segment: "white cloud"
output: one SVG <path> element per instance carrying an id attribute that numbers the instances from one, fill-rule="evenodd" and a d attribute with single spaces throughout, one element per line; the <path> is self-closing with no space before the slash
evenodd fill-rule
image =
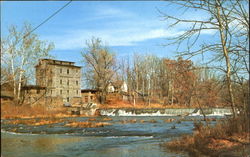
<path id="1" fill-rule="evenodd" d="M 99 7 L 96 7 L 91 18 L 92 22 L 94 22 L 94 25 L 101 25 L 96 28 L 80 28 L 72 30 L 72 29 L 64 31 L 61 35 L 53 36 L 55 35 L 46 36 L 42 37 L 45 39 L 54 42 L 57 50 L 64 50 L 77 49 L 82 48 L 86 46 L 85 42 L 93 37 L 101 38 L 104 43 L 107 43 L 108 46 L 129 46 L 134 45 L 139 42 L 151 39 L 172 37 L 180 35 L 187 26 L 184 24 L 170 30 L 166 28 L 167 21 L 161 21 L 156 18 L 149 18 L 137 16 L 133 13 L 125 10 L 103 6 Z M 97 19 L 104 19 L 110 17 L 114 18 L 114 20 L 108 20 L 104 23 L 100 23 Z M 203 34 L 214 34 L 214 30 L 208 30 L 200 32 Z M 81 25 L 79 23 L 79 26 L 88 24 L 84 21 Z"/>
<path id="2" fill-rule="evenodd" d="M 117 9 L 119 8 L 114 8 L 102 5 L 103 6 L 96 7 L 94 12 L 94 16 L 98 16 L 103 18 L 110 17 L 118 17 L 116 16 L 123 17 L 128 17 L 133 16 L 135 15 L 131 12 L 125 10 Z"/>
<path id="3" fill-rule="evenodd" d="M 144 41 L 150 39 L 168 37 L 172 37 L 176 35 L 180 34 L 180 32 L 175 32 L 171 31 L 171 32 L 164 29 L 154 29 L 150 30 L 150 29 L 147 30 L 143 29 L 139 30 L 139 29 L 132 30 L 129 28 L 130 29 L 104 30 L 80 30 L 60 36 L 49 36 L 45 37 L 47 40 L 54 41 L 57 50 L 74 49 L 81 48 L 85 47 L 85 42 L 93 37 L 97 37 L 101 38 L 103 42 L 107 43 L 108 46 L 130 46 L 136 44 L 136 42 Z"/>

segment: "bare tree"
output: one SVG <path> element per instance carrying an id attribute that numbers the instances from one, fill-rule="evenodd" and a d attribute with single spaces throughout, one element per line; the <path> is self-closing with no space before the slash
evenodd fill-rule
<path id="1" fill-rule="evenodd" d="M 54 45 L 51 43 L 47 44 L 47 42 L 39 40 L 38 35 L 29 32 L 33 29 L 30 24 L 25 23 L 22 29 L 20 30 L 15 26 L 9 27 L 9 32 L 8 36 L 1 41 L 1 61 L 4 67 L 10 69 L 11 75 L 11 81 L 13 84 L 13 92 L 14 96 L 18 103 L 22 102 L 21 101 L 21 88 L 24 81 L 28 81 L 32 80 L 31 74 L 33 74 L 35 65 L 38 59 L 42 57 L 49 57 L 48 52 L 53 49 Z"/>
<path id="2" fill-rule="evenodd" d="M 230 98 L 230 102 L 234 118 L 236 115 L 236 107 L 233 92 L 231 76 L 232 76 L 232 54 L 236 54 L 237 58 L 240 54 L 249 53 L 246 46 L 249 41 L 248 37 L 249 33 L 249 14 L 246 10 L 248 7 L 248 1 L 232 0 L 231 1 L 225 0 L 217 0 L 211 1 L 207 0 L 199 1 L 188 0 L 186 1 L 170 1 L 174 4 L 185 10 L 190 9 L 194 9 L 199 11 L 205 13 L 206 19 L 197 20 L 189 19 L 185 19 L 181 17 L 173 16 L 166 14 L 161 12 L 165 19 L 173 22 L 168 26 L 171 28 L 175 27 L 179 24 L 185 24 L 191 27 L 184 31 L 179 35 L 168 40 L 173 40 L 168 44 L 177 44 L 179 48 L 182 44 L 187 43 L 187 50 L 182 50 L 178 52 L 181 56 L 187 56 L 191 57 L 196 55 L 203 54 L 206 52 L 214 52 L 217 54 L 215 58 L 208 61 L 210 62 L 219 61 L 224 63 L 224 66 L 222 68 L 226 75 L 227 87 Z M 195 50 L 193 47 L 199 39 L 202 32 L 212 30 L 219 35 L 210 41 L 203 43 L 200 48 Z M 242 60 L 247 61 L 244 57 L 241 57 Z"/>
<path id="3" fill-rule="evenodd" d="M 91 41 L 87 41 L 87 44 L 88 48 L 82 52 L 83 60 L 85 64 L 85 71 L 84 73 L 87 80 L 93 89 L 94 88 L 98 89 L 99 93 L 99 98 L 98 98 L 101 104 L 105 103 L 106 99 L 107 91 L 108 86 L 111 80 L 118 68 L 117 68 L 116 64 L 115 55 L 108 50 L 108 48 L 101 45 L 101 40 L 97 38 L 92 38 L 92 40 Z"/>

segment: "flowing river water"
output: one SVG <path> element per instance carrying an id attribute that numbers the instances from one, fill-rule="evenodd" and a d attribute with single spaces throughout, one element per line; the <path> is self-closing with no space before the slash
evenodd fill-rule
<path id="1" fill-rule="evenodd" d="M 1 143 L 2 157 L 187 157 L 188 155 L 184 153 L 180 154 L 177 154 L 166 149 L 162 144 L 184 134 L 192 134 L 194 126 L 194 120 L 201 120 L 202 116 L 188 116 L 180 122 L 181 116 L 159 116 L 155 117 L 131 116 L 124 117 L 114 116 L 111 121 L 107 121 L 112 124 L 110 125 L 98 128 L 74 128 L 65 126 L 68 120 L 81 121 L 85 121 L 89 118 L 65 118 L 61 123 L 38 126 L 32 126 L 21 124 L 7 124 L 8 120 L 1 120 Z M 166 119 L 176 119 L 171 122 L 166 122 Z M 96 121 L 102 121 L 103 117 L 98 117 Z M 216 123 L 213 120 L 212 123 Z"/>

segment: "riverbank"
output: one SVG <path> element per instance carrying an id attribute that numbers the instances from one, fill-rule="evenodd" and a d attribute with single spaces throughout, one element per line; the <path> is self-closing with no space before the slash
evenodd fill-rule
<path id="1" fill-rule="evenodd" d="M 1 119 L 6 119 L 29 118 L 52 118 L 75 117 L 94 117 L 102 115 L 105 116 L 110 116 L 108 115 L 117 116 L 127 116 L 125 115 L 131 116 L 135 116 L 139 114 L 141 114 L 141 116 L 158 116 L 162 114 L 162 116 L 168 116 L 187 115 L 191 113 L 196 109 L 199 107 L 193 106 L 191 107 L 193 108 L 187 108 L 186 106 L 180 105 L 169 105 L 153 104 L 149 105 L 139 104 L 133 105 L 128 103 L 124 103 L 120 102 L 121 103 L 111 105 L 111 104 L 102 105 L 98 105 L 97 112 L 92 112 L 95 114 L 89 114 L 83 115 L 85 114 L 76 115 L 72 114 L 69 112 L 69 108 L 65 107 L 55 108 L 49 108 L 51 109 L 41 106 L 36 106 L 32 107 L 24 105 L 22 106 L 9 105 L 5 104 L 6 105 L 1 105 Z M 204 106 L 204 111 L 209 111 L 207 112 L 212 113 L 209 108 L 205 107 Z M 216 111 L 216 114 L 220 115 L 220 113 Z M 224 113 L 228 113 L 230 114 L 231 113 L 227 111 Z M 197 111 L 195 113 L 199 111 L 197 109 Z M 224 108 L 219 108 L 222 109 Z"/>
<path id="2" fill-rule="evenodd" d="M 50 119 L 57 118 L 76 117 L 95 117 L 95 115 L 91 116 L 81 115 L 73 115 L 69 113 L 68 114 L 68 109 L 64 107 L 52 109 L 49 109 L 45 107 L 41 106 L 33 106 L 35 107 L 25 106 L 5 105 L 1 105 L 1 119 L 20 119 L 39 118 L 52 118 Z"/>
<path id="3" fill-rule="evenodd" d="M 220 120 L 217 124 L 213 126 L 208 124 L 199 123 L 195 123 L 194 131 L 192 135 L 186 135 L 172 141 L 165 143 L 164 146 L 168 149 L 175 152 L 188 152 L 189 155 L 195 157 L 247 157 L 250 153 L 250 133 L 244 124 L 242 117 L 238 117 L 238 119 L 228 119 Z"/>

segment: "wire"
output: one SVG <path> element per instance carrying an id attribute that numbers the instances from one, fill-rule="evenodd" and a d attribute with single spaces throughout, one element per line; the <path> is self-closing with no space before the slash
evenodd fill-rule
<path id="1" fill-rule="evenodd" d="M 24 38 L 28 36 L 42 25 L 48 21 L 54 16 L 67 6 L 73 1 L 71 0 L 62 7 L 50 16 L 37 26 L 25 35 L 24 35 L 23 39 Z"/>
<path id="2" fill-rule="evenodd" d="M 29 32 L 24 35 L 22 39 L 21 37 L 14 45 L 11 46 L 13 47 L 18 44 L 21 40 L 26 38 L 28 36 L 33 32 L 44 24 L 57 14 L 66 7 L 73 1 L 71 0 L 55 12 L 50 16 L 47 18 L 42 22 L 34 28 Z M 7 51 L 12 48 L 10 47 Z"/>

